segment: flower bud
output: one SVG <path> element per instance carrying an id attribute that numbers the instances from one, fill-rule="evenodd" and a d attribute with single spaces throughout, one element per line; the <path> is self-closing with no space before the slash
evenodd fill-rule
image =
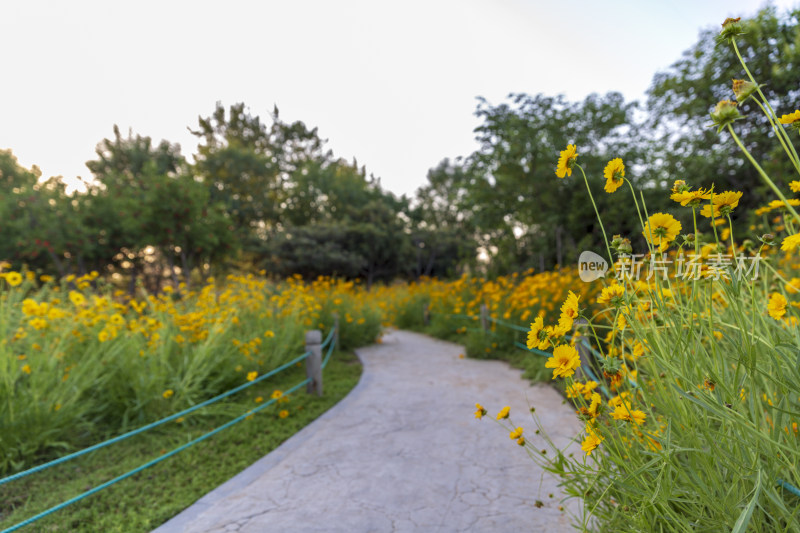
<path id="1" fill-rule="evenodd" d="M 726 18 L 722 25 L 722 29 L 719 36 L 720 39 L 723 40 L 734 38 L 739 35 L 744 33 L 743 25 L 740 23 L 741 17 L 735 18 Z"/>
<path id="2" fill-rule="evenodd" d="M 754 94 L 758 89 L 759 86 L 749 81 L 738 79 L 732 79 L 732 88 L 738 102 L 742 102 Z"/>
<path id="3" fill-rule="evenodd" d="M 718 133 L 726 126 L 733 123 L 736 120 L 742 118 L 742 117 L 737 108 L 737 103 L 727 100 L 719 101 L 710 115 L 715 125 L 718 126 Z"/>
<path id="4" fill-rule="evenodd" d="M 695 241 L 696 237 L 694 233 L 692 233 L 685 235 L 684 238 L 686 242 L 690 243 Z"/>
<path id="5" fill-rule="evenodd" d="M 617 249 L 620 244 L 621 244 L 623 239 L 620 235 L 614 235 L 610 245 L 612 248 Z"/>
<path id="6" fill-rule="evenodd" d="M 622 239 L 621 243 L 618 245 L 617 250 L 620 254 L 631 254 L 632 252 L 632 247 L 629 239 L 625 238 L 626 239 Z"/>
<path id="7" fill-rule="evenodd" d="M 763 235 L 762 235 L 760 239 L 764 244 L 770 245 L 770 246 L 775 244 L 775 235 L 768 233 Z"/>

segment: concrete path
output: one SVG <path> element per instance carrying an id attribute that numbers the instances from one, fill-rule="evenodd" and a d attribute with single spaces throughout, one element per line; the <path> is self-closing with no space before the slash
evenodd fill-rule
<path id="1" fill-rule="evenodd" d="M 532 387 L 505 363 L 458 358 L 464 348 L 414 333 L 395 331 L 384 336 L 384 343 L 357 350 L 365 369 L 359 385 L 340 403 L 255 464 L 159 528 L 156 533 L 201 532 L 213 533 L 310 532 L 473 532 L 572 531 L 569 515 L 558 510 L 561 503 L 554 479 L 544 473 L 493 419 L 502 406 L 510 405 L 513 422 L 524 427 L 526 437 L 539 444 L 527 408 L 532 405 L 557 444 L 565 444 L 582 429 L 572 410 L 552 388 L 542 385 Z M 477 421 L 473 415 L 476 401 L 488 408 L 490 417 Z M 535 506 L 536 499 L 545 504 L 540 509 Z M 577 511 L 577 501 L 568 506 Z"/>

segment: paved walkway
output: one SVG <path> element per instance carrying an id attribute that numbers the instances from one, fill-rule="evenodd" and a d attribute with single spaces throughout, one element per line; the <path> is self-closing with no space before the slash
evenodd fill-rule
<path id="1" fill-rule="evenodd" d="M 356 350 L 365 367 L 359 385 L 339 404 L 255 464 L 159 528 L 154 533 L 201 532 L 396 532 L 405 531 L 444 532 L 472 532 L 571 531 L 569 516 L 557 509 L 561 504 L 554 479 L 542 471 L 493 419 L 476 420 L 473 416 L 475 402 L 481 402 L 493 416 L 503 405 L 511 405 L 512 420 L 526 428 L 525 436 L 537 441 L 527 407 L 532 404 L 556 443 L 564 444 L 581 429 L 571 409 L 552 388 L 542 385 L 532 387 L 504 362 L 461 359 L 462 347 L 414 333 L 396 331 L 385 335 L 383 344 Z M 540 509 L 535 506 L 536 499 L 544 503 Z"/>

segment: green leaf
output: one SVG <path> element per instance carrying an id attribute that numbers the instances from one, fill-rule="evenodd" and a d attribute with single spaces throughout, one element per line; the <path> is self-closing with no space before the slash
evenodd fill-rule
<path id="1" fill-rule="evenodd" d="M 745 531 L 751 520 L 753 512 L 755 508 L 759 498 L 761 490 L 761 471 L 759 470 L 757 483 L 754 495 L 746 507 L 739 516 L 732 530 L 732 533 L 741 533 Z"/>

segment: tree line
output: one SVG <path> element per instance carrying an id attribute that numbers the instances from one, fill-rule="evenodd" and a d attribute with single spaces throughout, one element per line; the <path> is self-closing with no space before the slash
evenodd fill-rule
<path id="1" fill-rule="evenodd" d="M 176 145 L 114 128 L 113 135 L 97 144 L 96 158 L 86 163 L 94 179 L 85 181 L 85 189 L 68 195 L 61 177 L 42 180 L 39 170 L 20 167 L 10 150 L 0 152 L 0 258 L 56 277 L 96 271 L 121 276 L 133 287 L 140 281 L 155 289 L 234 268 L 257 269 L 276 275 L 329 275 L 365 279 L 368 284 L 400 277 L 453 276 L 468 270 L 496 274 L 570 264 L 583 249 L 602 249 L 602 238 L 580 174 L 561 180 L 553 173 L 558 154 L 568 144 L 576 144 L 593 194 L 612 232 L 639 240 L 638 219 L 628 191 L 605 194 L 602 170 L 610 158 L 623 158 L 628 179 L 644 193 L 649 213 L 671 209 L 667 191 L 675 179 L 718 190 L 746 190 L 737 217 L 772 197 L 726 136 L 710 128 L 709 111 L 720 99 L 732 99 L 731 79 L 745 77 L 730 47 L 717 46 L 715 29 L 707 29 L 673 66 L 655 76 L 645 102 L 626 101 L 620 93 L 594 94 L 577 103 L 560 96 L 513 94 L 497 105 L 480 98 L 475 112 L 481 123 L 474 132 L 480 148 L 466 157 L 439 162 L 413 197 L 396 197 L 360 165 L 334 157 L 317 132 L 301 122 L 284 122 L 275 108 L 265 123 L 241 102 L 226 108 L 220 103 L 191 130 L 199 142 L 191 164 Z M 800 104 L 800 9 L 783 15 L 767 6 L 749 20 L 739 48 L 778 113 L 794 111 Z M 771 175 L 791 179 L 792 173 L 761 113 L 748 102 L 741 106 L 746 119 L 736 123 L 751 151 Z"/>

